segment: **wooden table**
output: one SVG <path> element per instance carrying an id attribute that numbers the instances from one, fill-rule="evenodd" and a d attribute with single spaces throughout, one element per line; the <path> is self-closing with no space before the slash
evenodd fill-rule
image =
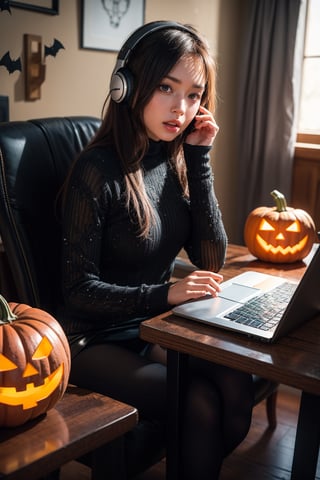
<path id="1" fill-rule="evenodd" d="M 191 355 L 266 378 L 302 390 L 291 478 L 293 480 L 309 480 L 315 477 L 320 440 L 320 316 L 308 322 L 274 344 L 266 344 L 239 334 L 222 330 L 175 316 L 169 312 L 141 323 L 141 338 L 149 342 L 159 344 L 168 349 L 168 426 L 169 430 L 167 452 L 167 480 L 179 480 L 179 436 L 180 432 L 179 417 L 181 400 L 180 396 L 186 376 L 188 355 Z M 247 270 L 254 270 L 299 280 L 303 274 L 310 257 L 299 263 L 283 265 L 268 264 L 256 260 L 245 247 L 229 245 L 226 264 L 222 271 L 225 280 Z"/>
<path id="2" fill-rule="evenodd" d="M 70 386 L 60 401 L 47 414 L 20 427 L 0 429 L 0 478 L 11 480 L 35 480 L 39 478 L 57 478 L 57 471 L 62 465 L 92 451 L 92 476 L 95 480 L 106 479 L 125 479 L 122 445 L 123 435 L 134 427 L 138 420 L 137 410 L 133 407 L 105 396 L 75 387 Z"/>

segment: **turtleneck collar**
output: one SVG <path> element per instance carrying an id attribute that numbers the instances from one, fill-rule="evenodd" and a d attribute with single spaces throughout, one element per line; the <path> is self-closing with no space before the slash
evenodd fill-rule
<path id="1" fill-rule="evenodd" d="M 164 150 L 164 142 L 160 140 L 161 141 L 155 141 L 151 139 L 149 139 L 149 148 L 147 152 L 146 156 L 151 157 L 161 155 L 161 154 Z"/>
<path id="2" fill-rule="evenodd" d="M 167 160 L 167 155 L 165 146 L 165 142 L 161 141 L 156 141 L 149 139 L 149 148 L 143 160 L 143 167 L 146 171 L 154 168 Z"/>

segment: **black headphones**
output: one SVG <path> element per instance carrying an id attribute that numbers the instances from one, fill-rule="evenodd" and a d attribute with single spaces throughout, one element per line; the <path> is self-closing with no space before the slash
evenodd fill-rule
<path id="1" fill-rule="evenodd" d="M 195 33 L 183 25 L 175 22 L 167 21 L 155 21 L 144 25 L 135 30 L 126 41 L 119 52 L 114 70 L 113 70 L 110 82 L 110 95 L 113 101 L 120 103 L 129 99 L 132 92 L 133 84 L 133 80 L 132 73 L 125 67 L 132 51 L 143 38 L 156 31 L 168 28 L 172 28 L 191 33 L 195 36 Z"/>

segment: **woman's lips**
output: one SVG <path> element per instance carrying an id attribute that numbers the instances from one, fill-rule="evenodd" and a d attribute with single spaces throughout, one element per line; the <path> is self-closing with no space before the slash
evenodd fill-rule
<path id="1" fill-rule="evenodd" d="M 180 130 L 181 126 L 181 122 L 175 120 L 173 121 L 163 122 L 163 123 L 167 130 L 171 131 L 172 132 L 176 132 Z"/>

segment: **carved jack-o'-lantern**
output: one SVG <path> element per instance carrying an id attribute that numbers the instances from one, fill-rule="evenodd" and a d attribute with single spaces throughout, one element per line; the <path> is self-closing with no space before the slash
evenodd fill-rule
<path id="1" fill-rule="evenodd" d="M 53 407 L 62 396 L 67 386 L 70 372 L 70 351 L 67 339 L 59 323 L 50 315 L 42 310 L 24 304 L 8 303 L 0 294 L 0 426 L 13 426 L 20 425 L 44 413 Z"/>
<path id="2" fill-rule="evenodd" d="M 270 262 L 279 263 L 291 263 L 303 259 L 309 253 L 316 238 L 315 225 L 310 215 L 303 210 L 287 207 L 285 197 L 279 191 L 275 190 L 271 192 L 276 204 L 276 207 L 258 207 L 249 214 L 247 218 L 244 230 L 244 240 L 250 252 L 259 259 Z"/>

